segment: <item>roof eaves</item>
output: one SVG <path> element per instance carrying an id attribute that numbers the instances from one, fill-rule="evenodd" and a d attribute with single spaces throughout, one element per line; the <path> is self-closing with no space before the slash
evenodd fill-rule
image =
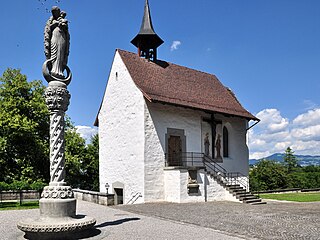
<path id="1" fill-rule="evenodd" d="M 162 102 L 171 103 L 187 107 L 189 107 L 204 110 L 208 110 L 224 114 L 232 115 L 241 117 L 249 118 L 253 120 L 257 120 L 257 118 L 243 108 L 246 111 L 238 111 L 235 109 L 229 109 L 222 107 L 206 104 L 201 104 L 194 102 L 180 99 L 176 98 L 171 98 L 167 96 L 163 96 L 154 94 L 149 94 L 150 99 L 152 99 L 148 101 L 158 101 Z M 231 112 L 236 112 L 233 114 L 231 114 Z M 203 107 L 200 106 L 202 105 Z M 199 107 L 194 107 L 197 106 Z"/>

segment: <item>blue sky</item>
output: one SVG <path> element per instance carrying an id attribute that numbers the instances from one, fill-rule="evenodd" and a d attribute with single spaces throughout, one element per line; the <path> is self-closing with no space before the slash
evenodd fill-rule
<path id="1" fill-rule="evenodd" d="M 233 90 L 244 107 L 263 120 L 249 134 L 250 157 L 262 157 L 275 152 L 283 152 L 287 146 L 292 146 L 296 153 L 307 154 L 320 154 L 320 1 L 316 0 L 226 0 L 222 1 L 214 0 L 149 0 L 154 28 L 158 34 L 165 42 L 158 50 L 158 58 L 174 63 L 214 74 L 218 77 L 223 84 Z M 43 30 L 50 13 L 45 10 L 56 4 L 67 12 L 71 37 L 69 64 L 74 76 L 69 88 L 72 96 L 68 114 L 84 135 L 90 133 L 104 92 L 115 48 L 136 52 L 135 47 L 129 43 L 139 30 L 143 12 L 144 0 L 45 0 L 11 0 L 2 2 L 2 32 L 0 40 L 0 73 L 8 67 L 21 69 L 22 73 L 27 75 L 29 80 L 42 79 L 41 67 L 45 57 L 43 53 Z"/>

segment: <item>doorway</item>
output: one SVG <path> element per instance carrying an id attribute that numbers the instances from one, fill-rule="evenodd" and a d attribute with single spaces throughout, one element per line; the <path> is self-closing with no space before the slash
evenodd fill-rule
<path id="1" fill-rule="evenodd" d="M 166 166 L 183 166 L 184 161 L 184 157 L 186 157 L 182 155 L 186 152 L 186 137 L 183 129 L 181 129 L 167 128 L 167 133 L 165 134 L 166 144 L 165 144 L 167 157 L 166 162 Z"/>
<path id="2" fill-rule="evenodd" d="M 170 136 L 168 140 L 168 160 L 169 166 L 182 166 L 182 142 L 180 136 Z"/>
<path id="3" fill-rule="evenodd" d="M 121 188 L 114 188 L 115 198 L 115 203 L 116 205 L 123 204 L 123 189 Z"/>

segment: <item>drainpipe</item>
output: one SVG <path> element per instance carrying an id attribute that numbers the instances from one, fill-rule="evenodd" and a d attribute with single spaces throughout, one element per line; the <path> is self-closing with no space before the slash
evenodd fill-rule
<path id="1" fill-rule="evenodd" d="M 207 202 L 207 186 L 208 184 L 207 173 L 208 172 L 204 171 L 204 193 L 205 197 L 204 195 L 205 199 L 205 202 Z"/>

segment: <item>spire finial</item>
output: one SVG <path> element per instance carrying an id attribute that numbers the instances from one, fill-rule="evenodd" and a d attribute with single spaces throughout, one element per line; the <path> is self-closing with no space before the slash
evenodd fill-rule
<path id="1" fill-rule="evenodd" d="M 138 48 L 138 52 L 139 56 L 145 57 L 146 59 L 150 59 L 154 61 L 156 61 L 157 57 L 157 49 L 163 42 L 163 41 L 155 32 L 152 23 L 150 11 L 149 4 L 148 0 L 145 0 L 144 13 L 139 33 L 136 36 L 131 42 L 134 45 Z"/>

